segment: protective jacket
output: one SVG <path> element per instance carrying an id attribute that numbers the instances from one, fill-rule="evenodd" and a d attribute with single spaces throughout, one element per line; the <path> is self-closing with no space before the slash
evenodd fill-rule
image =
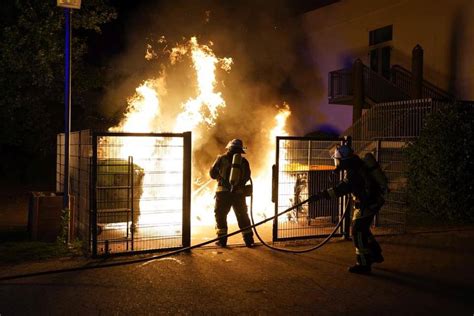
<path id="1" fill-rule="evenodd" d="M 224 246 L 227 244 L 227 238 L 224 236 L 228 234 L 227 216 L 232 206 L 236 216 L 239 228 L 243 229 L 250 226 L 250 222 L 244 191 L 245 185 L 250 178 L 250 169 L 248 161 L 242 157 L 240 163 L 232 166 L 233 155 L 236 153 L 240 154 L 243 150 L 237 151 L 229 150 L 226 154 L 220 155 L 213 164 L 210 170 L 210 174 L 211 178 L 218 180 L 218 185 L 216 194 L 214 211 L 216 220 L 216 230 L 217 236 L 221 238 L 217 245 Z M 243 238 L 246 246 L 250 247 L 254 244 L 252 228 L 248 228 L 242 231 Z M 240 168 L 240 177 L 237 183 L 232 187 L 229 180 L 231 172 L 231 168 Z"/>
<path id="2" fill-rule="evenodd" d="M 352 155 L 348 158 L 340 161 L 339 169 L 345 170 L 345 175 L 343 180 L 335 186 L 316 194 L 314 198 L 318 200 L 318 197 L 330 198 L 339 197 L 348 194 L 352 194 L 354 202 L 353 204 L 352 229 L 353 240 L 356 250 L 356 255 L 357 265 L 348 270 L 352 272 L 365 272 L 370 271 L 370 265 L 375 262 L 383 262 L 382 249 L 371 232 L 370 227 L 375 215 L 376 215 L 384 203 L 383 195 L 384 191 L 377 182 L 370 174 L 369 167 L 356 155 Z"/>
<path id="3" fill-rule="evenodd" d="M 335 186 L 324 191 L 323 191 L 322 195 L 327 198 L 339 197 L 351 193 L 354 200 L 353 208 L 371 212 L 376 212 L 384 205 L 383 192 L 379 185 L 372 177 L 365 163 L 357 155 L 353 155 L 351 158 L 341 161 L 340 168 L 346 171 L 343 180 Z"/>

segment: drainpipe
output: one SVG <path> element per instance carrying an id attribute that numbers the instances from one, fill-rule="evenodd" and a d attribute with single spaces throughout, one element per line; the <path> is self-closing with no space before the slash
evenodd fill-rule
<path id="1" fill-rule="evenodd" d="M 413 77 L 412 96 L 413 99 L 421 99 L 422 97 L 423 70 L 423 48 L 418 44 L 412 49 L 412 73 Z"/>
<path id="2" fill-rule="evenodd" d="M 356 59 L 352 66 L 352 82 L 354 102 L 353 103 L 353 110 L 352 123 L 354 124 L 360 118 L 362 114 L 362 110 L 364 102 L 364 91 L 363 64 L 360 59 Z"/>

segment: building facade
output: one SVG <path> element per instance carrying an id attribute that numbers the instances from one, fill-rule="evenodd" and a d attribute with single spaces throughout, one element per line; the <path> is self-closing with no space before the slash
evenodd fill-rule
<path id="1" fill-rule="evenodd" d="M 325 113 L 328 121 L 340 130 L 346 129 L 352 122 L 352 110 L 351 105 L 329 104 L 328 98 L 329 82 L 327 74 L 338 69 L 350 68 L 357 58 L 365 65 L 390 81 L 391 69 L 395 64 L 411 71 L 412 63 L 412 53 L 415 46 L 420 45 L 423 50 L 423 79 L 454 95 L 456 99 L 470 100 L 474 99 L 474 55 L 474 1 L 468 0 L 376 0 L 342 0 L 337 2 L 303 14 L 302 19 L 311 51 L 312 61 L 320 73 L 323 80 L 325 94 L 319 105 L 321 112 Z"/>

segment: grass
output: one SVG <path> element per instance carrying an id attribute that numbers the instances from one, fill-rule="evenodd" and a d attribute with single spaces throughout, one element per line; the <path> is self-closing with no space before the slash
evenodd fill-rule
<path id="1" fill-rule="evenodd" d="M 31 241 L 27 240 L 27 235 L 23 232 L 10 232 L 8 233 L 0 233 L 0 240 L 4 241 L 0 243 L 0 264 L 13 264 L 31 261 L 38 261 L 48 259 L 82 255 L 80 244 L 76 242 L 70 247 L 64 244 L 57 242 L 47 242 Z"/>

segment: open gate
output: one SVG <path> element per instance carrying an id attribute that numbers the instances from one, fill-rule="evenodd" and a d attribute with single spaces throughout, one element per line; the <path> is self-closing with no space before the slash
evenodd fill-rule
<path id="1" fill-rule="evenodd" d="M 343 176 L 342 172 L 334 174 L 334 165 L 331 155 L 337 145 L 341 143 L 342 139 L 332 141 L 306 137 L 277 137 L 276 160 L 273 176 L 273 190 L 272 199 L 275 204 L 275 214 L 279 213 L 318 192 L 333 186 L 341 180 Z M 353 147 L 356 154 L 363 158 L 366 153 L 371 152 L 375 156 L 389 180 L 388 184 L 390 191 L 385 197 L 385 204 L 375 218 L 372 224 L 373 234 L 378 235 L 397 234 L 404 233 L 406 229 L 406 164 L 403 157 L 403 148 L 407 142 L 394 140 L 374 140 L 363 141 L 357 140 L 353 141 Z M 346 206 L 350 207 L 348 197 L 342 197 L 337 199 L 325 200 L 307 204 L 296 210 L 274 219 L 273 230 L 273 241 L 278 241 L 319 237 L 324 237 L 333 231 L 343 213 Z M 350 229 L 350 211 L 337 233 L 348 238 Z"/>
<path id="2" fill-rule="evenodd" d="M 330 154 L 341 141 L 330 141 L 307 137 L 277 137 L 276 144 L 276 162 L 273 175 L 273 198 L 275 205 L 275 214 L 280 212 L 306 199 L 317 192 L 332 186 L 342 179 L 342 173 L 334 173 L 334 164 Z M 337 199 L 327 200 L 306 204 L 295 210 L 274 219 L 273 228 L 273 241 L 322 237 L 329 235 L 334 229 L 343 213 L 347 197 L 342 197 Z M 337 235 L 347 234 L 348 230 L 346 222 L 338 231 Z"/>
<path id="3" fill-rule="evenodd" d="M 180 248 L 190 245 L 191 157 L 191 132 L 181 134 L 167 133 L 162 134 L 142 133 L 93 133 L 92 141 L 91 192 L 91 208 L 90 225 L 92 240 L 92 254 L 96 255 Z"/>

